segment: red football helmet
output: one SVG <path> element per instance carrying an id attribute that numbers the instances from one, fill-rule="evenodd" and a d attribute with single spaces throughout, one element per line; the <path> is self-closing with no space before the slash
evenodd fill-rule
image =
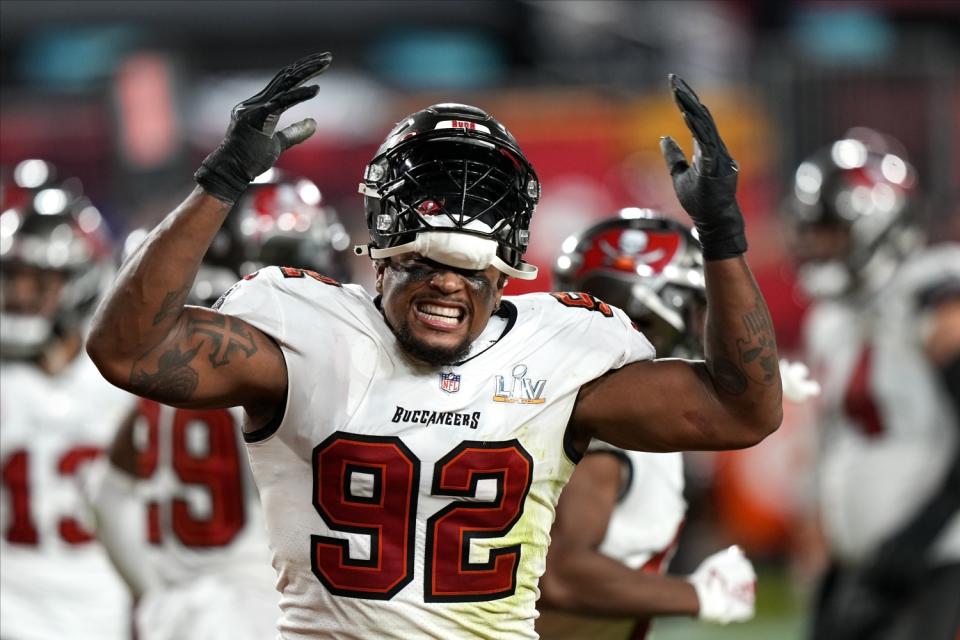
<path id="1" fill-rule="evenodd" d="M 650 209 L 627 208 L 621 211 L 619 217 L 601 222 L 566 240 L 554 267 L 554 284 L 557 289 L 590 293 L 624 310 L 653 343 L 659 355 L 694 358 L 702 357 L 702 348 L 705 305 L 703 262 L 699 244 L 689 228 Z"/>

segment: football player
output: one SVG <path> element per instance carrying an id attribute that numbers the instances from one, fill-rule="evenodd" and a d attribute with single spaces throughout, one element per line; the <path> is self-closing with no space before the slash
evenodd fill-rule
<path id="1" fill-rule="evenodd" d="M 819 413 L 821 440 L 819 465 L 820 517 L 832 562 L 819 595 L 815 638 L 956 638 L 960 622 L 960 340 L 960 247 L 949 242 L 923 249 L 917 221 L 917 176 L 893 140 L 860 128 L 799 164 L 784 216 L 801 286 L 814 301 L 805 324 L 809 363 L 825 388 Z"/>
<path id="2" fill-rule="evenodd" d="M 144 399 L 118 434 L 109 453 L 110 464 L 96 490 L 94 501 L 99 518 L 98 533 L 137 599 L 136 626 L 138 640 L 236 640 L 274 637 L 279 607 L 262 510 L 241 439 L 242 408 L 196 409 L 177 408 Z M 269 264 L 288 264 L 340 276 L 344 265 L 341 257 L 350 240 L 333 210 L 321 203 L 321 194 L 314 182 L 272 169 L 257 178 L 233 208 L 202 263 L 187 300 L 191 304 L 210 307 L 237 279 Z"/>
<path id="3" fill-rule="evenodd" d="M 82 335 L 91 309 L 112 271 L 109 239 L 103 218 L 91 202 L 79 193 L 77 181 L 60 182 L 49 172 L 40 177 L 37 171 L 53 169 L 50 164 L 30 159 L 18 165 L 14 173 L 20 184 L 15 205 L 0 212 L 0 460 L 0 607 L 0 638 L 15 640 L 21 638 L 120 639 L 129 635 L 129 600 L 122 582 L 95 538 L 82 495 L 92 462 L 108 444 L 117 425 L 137 399 L 105 382 L 82 348 Z"/>
<path id="4" fill-rule="evenodd" d="M 283 150 L 309 137 L 316 125 L 308 119 L 278 130 L 277 119 L 287 107 L 315 96 L 319 87 L 300 85 L 328 67 L 330 54 L 314 54 L 284 68 L 264 90 L 235 107 L 226 139 L 197 170 L 198 188 L 158 226 L 125 267 L 99 312 L 88 348 L 109 380 L 151 398 L 187 408 L 243 405 L 249 417 L 245 439 L 264 507 L 281 593 L 281 637 L 533 637 L 537 580 L 543 570 L 553 512 L 560 491 L 593 437 L 630 449 L 664 450 L 749 447 L 777 428 L 783 411 L 774 337 L 766 307 L 742 255 L 746 249 L 743 221 L 735 200 L 736 168 L 703 105 L 679 78 L 670 79 L 674 95 L 699 144 L 692 167 L 672 139 L 661 142 L 679 197 L 697 224 L 704 250 L 709 313 L 706 362 L 652 361 L 653 348 L 622 312 L 590 296 L 502 296 L 507 277 L 533 278 L 537 269 L 522 261 L 541 184 L 512 135 L 492 116 L 470 105 L 438 104 L 399 121 L 364 172 L 362 187 L 371 242 L 357 249 L 375 259 L 377 297 L 319 274 L 274 267 L 264 268 L 237 284 L 214 311 L 183 306 L 192 279 L 227 212 L 253 177 L 272 165 Z"/>
<path id="5" fill-rule="evenodd" d="M 686 514 L 682 454 L 628 451 L 594 440 L 564 490 L 558 503 L 545 572 L 541 579 L 537 632 L 547 640 L 566 638 L 624 639 L 645 637 L 652 616 L 687 615 L 718 623 L 749 620 L 753 615 L 755 573 L 750 562 L 736 546 L 708 557 L 690 577 L 664 576 Z M 660 356 L 702 359 L 706 307 L 703 266 L 699 243 L 685 226 L 649 209 L 626 208 L 614 219 L 604 221 L 567 240 L 555 266 L 554 289 L 590 294 L 620 307 L 650 340 Z"/>

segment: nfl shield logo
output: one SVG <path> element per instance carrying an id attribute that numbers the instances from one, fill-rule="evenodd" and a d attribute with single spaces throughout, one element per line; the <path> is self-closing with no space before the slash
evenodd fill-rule
<path id="1" fill-rule="evenodd" d="M 453 393 L 459 391 L 461 375 L 450 372 L 451 373 L 440 373 L 440 387 L 444 392 Z"/>

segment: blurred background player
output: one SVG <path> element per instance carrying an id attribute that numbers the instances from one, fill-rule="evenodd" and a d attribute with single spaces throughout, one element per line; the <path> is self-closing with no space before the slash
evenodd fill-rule
<path id="1" fill-rule="evenodd" d="M 263 639 L 275 637 L 279 606 L 262 510 L 242 442 L 257 440 L 257 432 L 242 434 L 243 408 L 200 410 L 176 408 L 143 399 L 117 436 L 110 451 L 109 466 L 94 497 L 102 538 L 137 599 L 136 626 L 139 640 Z M 350 240 L 333 210 L 323 204 L 316 183 L 273 169 L 258 177 L 236 204 L 204 260 L 187 301 L 191 304 L 210 306 L 241 277 L 273 263 L 337 278 L 345 278 L 343 252 Z M 138 231 L 131 234 L 128 249 L 133 250 L 146 234 Z"/>
<path id="2" fill-rule="evenodd" d="M 95 537 L 81 494 L 91 464 L 109 443 L 116 426 L 132 408 L 135 397 L 119 391 L 102 378 L 82 348 L 85 320 L 112 271 L 110 246 L 106 227 L 97 209 L 84 197 L 78 180 L 58 181 L 53 165 L 39 160 L 22 161 L 4 180 L 4 201 L 0 214 L 0 426 L 0 599 L 3 603 L 0 636 L 6 640 L 33 638 L 119 639 L 129 637 L 129 600 L 123 585 Z"/>
<path id="3" fill-rule="evenodd" d="M 680 533 L 686 511 L 682 454 L 625 451 L 595 440 L 561 495 L 551 535 L 546 571 L 541 580 L 540 616 L 536 628 L 545 640 L 560 638 L 624 639 L 645 637 L 652 615 L 687 615 L 718 623 L 749 620 L 754 614 L 755 573 L 750 562 L 736 546 L 709 556 L 690 577 L 664 576 Z M 659 357 L 702 358 L 706 306 L 702 257 L 699 244 L 686 226 L 648 209 L 627 208 L 615 219 L 604 221 L 565 241 L 555 268 L 555 289 L 580 292 L 552 294 L 580 299 L 594 296 L 623 309 L 655 346 Z"/>
<path id="4" fill-rule="evenodd" d="M 805 324 L 809 363 L 825 389 L 818 416 L 821 435 L 819 468 L 820 518 L 831 561 L 818 597 L 814 638 L 956 638 L 960 622 L 960 339 L 960 247 L 953 243 L 923 248 L 917 217 L 917 176 L 894 140 L 860 128 L 800 164 L 784 212 L 789 245 L 796 262 L 800 284 L 814 302 Z"/>

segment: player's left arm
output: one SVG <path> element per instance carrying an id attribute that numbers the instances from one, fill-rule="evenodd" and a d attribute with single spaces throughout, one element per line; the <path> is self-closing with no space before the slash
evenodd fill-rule
<path id="1" fill-rule="evenodd" d="M 578 465 L 560 497 L 552 530 L 545 572 L 540 581 L 541 596 L 537 606 L 590 615 L 645 617 L 657 615 L 698 615 L 699 604 L 694 586 L 682 578 L 646 573 L 633 569 L 600 552 L 599 548 L 606 534 L 608 523 L 621 493 L 623 461 L 611 451 L 590 452 Z"/>
<path id="2" fill-rule="evenodd" d="M 735 197 L 738 169 L 719 135 L 711 114 L 687 85 L 676 76 L 670 76 L 674 98 L 694 139 L 694 159 L 691 166 L 677 144 L 668 136 L 660 141 L 679 201 L 693 220 L 704 252 L 707 307 L 705 361 L 663 360 L 630 364 L 582 386 L 571 422 L 575 443 L 582 451 L 591 436 L 623 448 L 653 451 L 742 448 L 756 444 L 779 427 L 782 417 L 782 392 L 775 335 L 766 304 L 743 255 L 747 247 L 743 219 Z"/>
<path id="3" fill-rule="evenodd" d="M 926 354 L 933 368 L 939 372 L 942 385 L 951 400 L 954 412 L 952 421 L 956 432 L 955 451 L 946 475 L 937 490 L 918 510 L 915 516 L 901 529 L 880 546 L 864 575 L 869 583 L 886 591 L 898 591 L 911 588 L 923 579 L 931 546 L 942 530 L 960 509 L 960 279 L 950 279 L 926 291 L 917 299 L 921 320 L 918 324 L 924 327 L 922 339 Z"/>

